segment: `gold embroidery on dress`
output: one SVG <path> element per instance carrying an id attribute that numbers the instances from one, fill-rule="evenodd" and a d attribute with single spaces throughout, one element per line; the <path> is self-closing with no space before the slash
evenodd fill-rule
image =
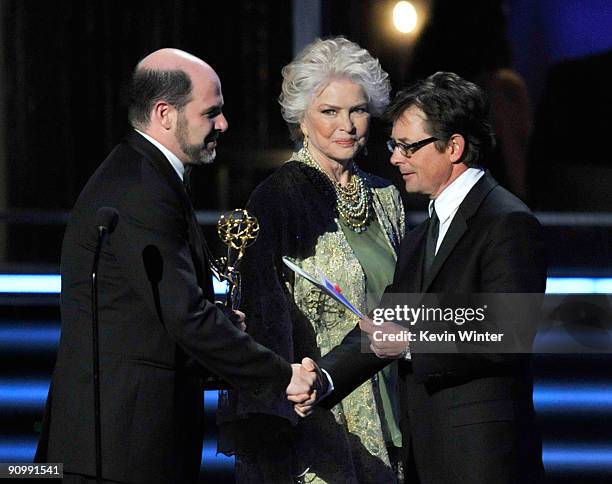
<path id="1" fill-rule="evenodd" d="M 308 432 L 307 428 L 313 428 L 314 433 L 325 439 L 342 439 L 340 428 L 344 427 L 348 430 L 350 442 L 333 442 L 337 446 L 345 446 L 354 459 L 359 460 L 360 454 L 367 461 L 367 452 L 379 460 L 382 465 L 370 466 L 365 462 L 340 463 L 331 456 L 331 461 L 324 471 L 319 472 L 313 466 L 305 473 L 303 482 L 310 483 L 358 482 L 362 483 L 395 482 L 395 476 L 390 466 L 380 421 L 375 411 L 376 403 L 372 381 L 367 381 L 331 410 L 340 431 L 333 432 L 333 424 L 322 421 L 324 412 L 316 413 L 302 422 L 303 431 Z M 295 262 L 307 272 L 316 273 L 316 268 L 321 269 L 330 280 L 339 284 L 345 297 L 363 312 L 366 308 L 366 285 L 365 276 L 358 260 L 347 241 L 341 228 L 337 225 L 335 232 L 329 232 L 320 236 L 316 244 L 314 255 Z M 313 327 L 316 337 L 317 348 L 313 348 L 311 353 L 324 355 L 340 343 L 347 333 L 353 329 L 359 320 L 354 315 L 323 294 L 305 279 L 296 276 L 293 287 L 287 287 L 293 295 L 297 307 Z M 398 191 L 394 186 L 380 188 L 372 188 L 374 212 L 395 255 L 404 232 L 404 210 Z M 315 456 L 305 456 L 304 469 L 313 462 L 325 460 L 325 452 L 315 444 L 310 446 L 321 452 Z M 356 467 L 359 471 L 359 482 L 353 472 Z M 354 449 L 363 447 L 360 452 Z M 321 428 L 325 429 L 321 435 Z"/>

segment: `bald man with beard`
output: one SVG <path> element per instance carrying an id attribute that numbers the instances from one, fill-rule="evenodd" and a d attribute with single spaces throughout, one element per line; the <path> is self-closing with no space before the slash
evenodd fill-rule
<path id="1" fill-rule="evenodd" d="M 231 385 L 264 401 L 288 394 L 309 394 L 317 375 L 289 363 L 251 339 L 214 305 L 211 275 L 203 246 L 204 241 L 183 182 L 186 167 L 213 162 L 219 134 L 228 129 L 219 77 L 208 64 L 186 52 L 164 48 L 145 57 L 135 69 L 131 83 L 129 119 L 133 129 L 98 168 L 77 199 L 64 239 L 62 253 L 61 339 L 36 458 L 38 462 L 63 462 L 65 483 L 96 482 L 95 422 L 92 358 L 91 268 L 98 235 L 96 213 L 102 207 L 113 207 L 120 213 L 115 231 L 103 243 L 99 266 L 99 323 L 101 452 L 103 482 L 140 483 L 186 483 L 198 481 L 203 435 L 203 402 L 202 379 L 211 373 L 220 376 Z"/>

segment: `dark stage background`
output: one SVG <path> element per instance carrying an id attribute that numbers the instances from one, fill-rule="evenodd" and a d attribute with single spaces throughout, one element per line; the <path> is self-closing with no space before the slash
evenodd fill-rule
<path id="1" fill-rule="evenodd" d="M 512 0 L 504 3 L 506 15 L 497 28 L 483 14 L 495 0 L 467 0 L 413 1 L 421 20 L 415 34 L 399 35 L 390 23 L 394 0 L 236 0 L 232 1 L 0 0 L 0 274 L 57 274 L 61 241 L 67 216 L 86 180 L 127 131 L 125 86 L 138 59 L 158 48 L 170 46 L 187 50 L 211 64 L 221 77 L 229 130 L 221 137 L 215 164 L 194 171 L 194 200 L 209 240 L 217 241 L 213 225 L 218 211 L 243 206 L 253 188 L 291 155 L 292 147 L 277 101 L 281 83 L 280 71 L 312 33 L 324 36 L 342 34 L 368 48 L 390 74 L 394 91 L 417 75 L 417 60 L 427 72 L 451 68 L 469 77 L 469 50 L 482 60 L 498 39 L 506 49 L 501 66 L 514 69 L 525 81 L 534 125 L 527 143 L 527 192 L 523 195 L 544 223 L 549 254 L 550 278 L 582 277 L 596 284 L 612 277 L 612 154 L 607 148 L 610 126 L 612 47 L 612 5 L 609 0 Z M 547 468 L 551 482 L 612 481 L 612 359 L 606 355 L 582 356 L 537 358 L 539 413 L 549 451 Z M 0 291 L 0 461 L 26 459 L 36 438 L 59 333 L 58 295 L 14 292 L 10 288 Z M 458 16 L 475 9 L 482 15 L 468 15 L 432 49 L 415 48 L 436 8 L 444 4 Z M 399 182 L 383 144 L 388 128 L 374 122 L 365 169 Z M 214 458 L 214 432 L 210 430 L 203 467 L 206 482 L 231 482 L 231 460 Z M 405 196 L 414 222 L 427 201 L 416 196 Z M 214 428 L 214 398 L 208 394 L 209 428 Z"/>

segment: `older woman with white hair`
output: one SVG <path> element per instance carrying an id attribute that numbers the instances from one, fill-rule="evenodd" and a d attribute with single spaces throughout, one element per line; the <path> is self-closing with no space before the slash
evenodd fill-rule
<path id="1" fill-rule="evenodd" d="M 378 304 L 386 286 L 392 281 L 397 251 L 404 232 L 404 213 L 398 190 L 389 182 L 362 171 L 355 160 L 365 154 L 371 117 L 381 114 L 389 100 L 390 84 L 378 61 L 356 44 L 341 37 L 311 43 L 283 71 L 281 110 L 294 140 L 301 143 L 301 149 L 254 191 L 247 208 L 258 218 L 261 228 L 259 240 L 247 251 L 243 264 L 243 307 L 247 317 L 248 332 L 258 341 L 290 361 L 299 361 L 306 356 L 316 358 L 332 350 L 357 323 L 357 318 L 304 279 L 297 276 L 283 264 L 282 257 L 286 255 L 307 272 L 316 273 L 317 269 L 342 287 L 343 294 L 363 312 L 369 312 Z M 221 446 L 222 451 L 236 451 L 236 482 L 264 482 L 391 483 L 396 481 L 394 463 L 401 440 L 396 411 L 394 366 L 363 384 L 330 411 L 317 408 L 311 417 L 298 421 L 290 403 L 283 394 L 274 402 L 260 402 L 244 394 L 231 393 L 228 401 L 222 403 L 221 415 L 232 406 L 233 422 L 223 427 L 234 440 L 231 448 Z"/>

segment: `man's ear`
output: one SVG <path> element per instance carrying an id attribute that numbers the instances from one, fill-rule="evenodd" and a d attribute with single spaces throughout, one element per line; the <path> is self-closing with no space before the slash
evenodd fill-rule
<path id="1" fill-rule="evenodd" d="M 171 130 L 176 122 L 176 109 L 165 101 L 158 101 L 154 106 L 151 113 L 151 120 L 155 122 L 165 130 Z"/>
<path id="2" fill-rule="evenodd" d="M 459 134 L 453 134 L 448 142 L 447 151 L 450 160 L 452 164 L 458 163 L 461 159 L 465 149 L 465 140 L 463 136 Z"/>

